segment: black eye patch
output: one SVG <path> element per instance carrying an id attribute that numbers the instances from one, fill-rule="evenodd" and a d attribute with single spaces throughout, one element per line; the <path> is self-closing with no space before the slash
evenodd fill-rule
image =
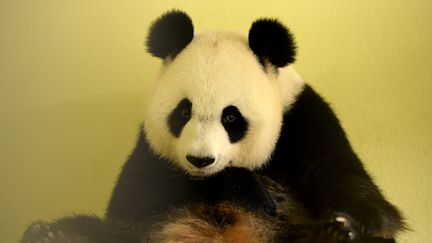
<path id="1" fill-rule="evenodd" d="M 175 137 L 179 137 L 180 135 L 182 130 L 189 120 L 190 120 L 192 112 L 192 103 L 186 98 L 179 102 L 179 103 L 176 108 L 172 111 L 168 118 L 168 126 L 170 130 L 170 131 Z"/>
<path id="2" fill-rule="evenodd" d="M 231 143 L 235 143 L 239 141 L 243 138 L 244 138 L 248 129 L 248 123 L 246 119 L 244 118 L 236 106 L 228 106 L 223 110 L 221 118 L 221 122 L 223 126 L 227 132 Z"/>

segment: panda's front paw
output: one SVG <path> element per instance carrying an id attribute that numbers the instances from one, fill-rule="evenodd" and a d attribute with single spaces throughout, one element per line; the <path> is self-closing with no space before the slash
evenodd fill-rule
<path id="1" fill-rule="evenodd" d="M 319 225 L 314 234 L 314 242 L 319 243 L 340 243 L 357 242 L 359 238 L 358 232 L 355 229 L 355 223 L 353 219 L 349 215 L 342 213 L 333 213 L 330 218 L 330 219 L 323 222 Z"/>
<path id="2" fill-rule="evenodd" d="M 20 242 L 21 243 L 73 243 L 67 236 L 63 230 L 58 229 L 52 225 L 42 221 L 40 221 L 31 224 L 27 229 L 24 234 Z"/>

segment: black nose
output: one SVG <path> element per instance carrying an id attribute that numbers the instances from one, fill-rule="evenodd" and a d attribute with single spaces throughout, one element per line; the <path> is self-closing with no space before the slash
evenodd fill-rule
<path id="1" fill-rule="evenodd" d="M 197 157 L 189 155 L 186 156 L 186 157 L 189 162 L 193 165 L 198 168 L 202 168 L 211 164 L 215 161 L 215 159 L 211 157 Z"/>

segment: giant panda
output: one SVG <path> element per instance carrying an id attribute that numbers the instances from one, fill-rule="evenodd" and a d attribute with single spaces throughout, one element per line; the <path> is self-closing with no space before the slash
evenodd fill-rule
<path id="1" fill-rule="evenodd" d="M 224 31 L 212 31 L 195 34 L 191 18 L 183 11 L 173 10 L 156 19 L 150 29 L 146 44 L 150 54 L 163 60 L 156 86 L 147 108 L 135 148 L 126 162 L 115 187 L 104 219 L 83 215 L 66 217 L 52 223 L 36 222 L 25 232 L 21 242 L 73 242 L 92 243 L 127 242 L 324 242 L 393 242 L 397 233 L 404 229 L 404 221 L 398 209 L 386 200 L 363 166 L 350 144 L 336 116 L 330 107 L 312 87 L 305 83 L 291 65 L 295 59 L 296 48 L 294 38 L 287 28 L 276 19 L 258 19 L 252 24 L 247 37 L 236 32 Z"/>

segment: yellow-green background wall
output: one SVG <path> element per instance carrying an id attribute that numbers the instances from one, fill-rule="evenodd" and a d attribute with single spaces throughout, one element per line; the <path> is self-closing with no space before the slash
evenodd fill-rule
<path id="1" fill-rule="evenodd" d="M 149 23 L 163 12 L 173 8 L 183 9 L 192 16 L 197 31 L 212 29 L 236 29 L 246 33 L 252 21 L 261 16 L 277 17 L 289 26 L 296 35 L 299 48 L 296 68 L 333 106 L 340 118 L 356 150 L 389 199 L 404 211 L 412 230 L 400 236 L 400 242 L 429 242 L 432 238 L 432 192 L 432 89 L 432 1 L 428 0 L 344 0 L 314 1 L 310 0 L 238 1 L 222 0 L 206 1 L 123 1 L 81 0 L 69 1 L 47 0 L 2 0 L 0 6 L 0 242 L 16 242 L 27 224 L 35 219 L 51 219 L 73 213 L 94 213 L 102 215 L 117 175 L 134 142 L 144 102 L 160 61 L 146 54 L 143 44 Z"/>

